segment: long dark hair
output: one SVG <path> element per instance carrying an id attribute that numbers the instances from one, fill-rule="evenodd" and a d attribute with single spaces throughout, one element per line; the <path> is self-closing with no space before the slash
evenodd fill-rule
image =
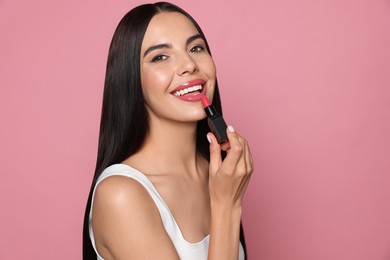
<path id="1" fill-rule="evenodd" d="M 148 130 L 148 117 L 143 99 L 140 76 L 140 57 L 141 47 L 145 32 L 151 19 L 157 14 L 163 12 L 178 12 L 184 15 L 194 24 L 200 35 L 205 41 L 207 50 L 210 51 L 207 41 L 200 27 L 192 17 L 182 9 L 172 4 L 165 2 L 157 2 L 159 3 L 141 5 L 131 10 L 122 18 L 115 31 L 111 42 L 106 69 L 98 149 L 97 162 L 84 216 L 83 237 L 83 260 L 89 260 L 96 259 L 96 254 L 92 246 L 89 234 L 89 217 L 91 206 L 92 194 L 97 180 L 105 168 L 113 164 L 120 163 L 140 149 L 143 143 Z M 198 121 L 196 143 L 197 151 L 209 160 L 209 145 L 205 137 L 209 130 L 206 119 Z M 213 105 L 222 113 L 218 84 L 216 82 L 213 100 Z M 241 240 L 245 249 L 245 244 L 242 233 Z"/>

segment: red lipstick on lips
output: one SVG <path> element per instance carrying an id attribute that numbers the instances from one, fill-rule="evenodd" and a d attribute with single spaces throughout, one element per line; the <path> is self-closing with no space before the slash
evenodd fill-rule
<path id="1" fill-rule="evenodd" d="M 216 110 L 211 104 L 210 102 L 205 95 L 202 95 L 201 101 L 205 109 L 205 111 L 208 117 L 208 124 L 210 129 L 216 137 L 219 144 L 223 143 L 228 141 L 226 130 L 227 126 L 223 118 Z"/>
<path id="2" fill-rule="evenodd" d="M 177 98 L 184 101 L 191 102 L 196 102 L 201 100 L 202 96 L 204 96 L 206 92 L 206 85 L 204 80 L 200 79 L 195 79 L 180 85 L 171 92 L 171 94 L 173 94 L 177 91 L 178 91 L 191 87 L 195 86 L 200 85 L 202 86 L 202 90 L 201 93 L 193 93 L 195 94 L 190 93 L 185 95 L 181 95 L 179 96 L 173 95 Z"/>

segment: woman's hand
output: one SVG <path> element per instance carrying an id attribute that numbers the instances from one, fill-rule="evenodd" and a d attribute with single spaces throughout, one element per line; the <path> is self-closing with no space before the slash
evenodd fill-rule
<path id="1" fill-rule="evenodd" d="M 211 132 L 207 134 L 210 144 L 209 182 L 209 186 L 211 209 L 211 220 L 210 235 L 209 260 L 219 259 L 236 260 L 239 256 L 239 245 L 240 229 L 242 206 L 242 200 L 253 169 L 253 165 L 252 158 L 247 141 L 234 131 L 233 127 L 229 126 L 227 132 L 229 143 L 219 145 L 215 137 Z M 227 156 L 222 161 L 221 153 L 222 149 L 227 151 Z"/>
<path id="2" fill-rule="evenodd" d="M 238 208 L 241 210 L 242 199 L 249 181 L 251 175 L 253 171 L 253 161 L 247 141 L 236 132 L 230 125 L 226 130 L 229 142 L 228 144 L 219 145 L 215 137 L 212 133 L 208 133 L 207 137 L 210 143 L 209 185 L 210 197 L 212 207 L 214 206 L 221 207 Z M 226 157 L 222 162 L 221 150 L 227 150 L 227 155 Z"/>

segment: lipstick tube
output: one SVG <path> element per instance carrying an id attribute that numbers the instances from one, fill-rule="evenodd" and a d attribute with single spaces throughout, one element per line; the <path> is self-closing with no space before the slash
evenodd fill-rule
<path id="1" fill-rule="evenodd" d="M 228 141 L 227 135 L 226 133 L 227 125 L 222 117 L 211 104 L 209 100 L 208 100 L 206 96 L 202 96 L 201 100 L 204 107 L 204 109 L 208 117 L 208 124 L 210 129 L 213 133 L 217 139 L 218 143 L 221 144 Z"/>

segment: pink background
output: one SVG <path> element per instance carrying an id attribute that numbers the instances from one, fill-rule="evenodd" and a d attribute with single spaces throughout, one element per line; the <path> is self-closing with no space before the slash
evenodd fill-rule
<path id="1" fill-rule="evenodd" d="M 255 161 L 255 171 L 246 196 L 244 218 L 250 259 L 281 260 L 390 260 L 390 2 L 386 0 L 302 0 L 226 1 L 178 1 L 174 1 L 191 13 L 199 22 L 207 35 L 217 64 L 226 120 L 249 139 Z M 0 259 L 81 259 L 82 217 L 95 162 L 105 65 L 110 39 L 119 19 L 131 8 L 144 1 L 73 0 L 63 1 L 40 0 L 30 1 L 0 0 L 0 160 L 1 164 L 0 187 Z"/>

